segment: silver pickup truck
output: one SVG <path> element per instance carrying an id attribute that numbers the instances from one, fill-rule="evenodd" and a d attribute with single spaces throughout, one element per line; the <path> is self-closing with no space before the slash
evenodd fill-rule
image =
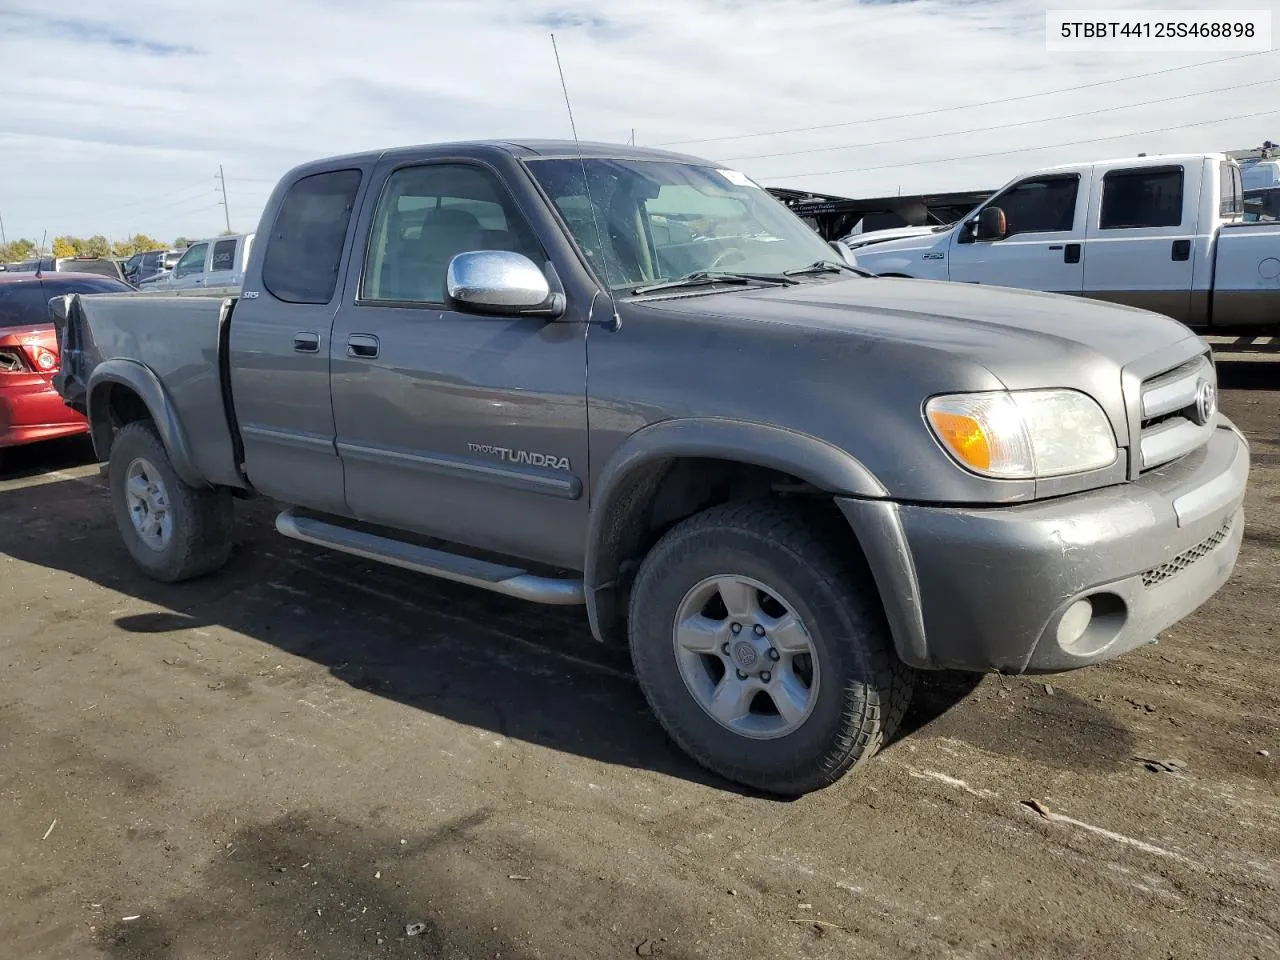
<path id="1" fill-rule="evenodd" d="M 67 297 L 51 304 L 64 360 L 56 384 L 67 403 L 88 415 L 97 456 L 107 462 L 116 521 L 130 555 L 151 577 L 173 582 L 215 571 L 230 555 L 234 498 L 256 496 L 282 502 L 278 531 L 295 539 L 536 602 L 582 605 L 599 641 L 629 645 L 639 681 L 658 719 L 683 750 L 725 778 L 792 796 L 828 785 L 876 750 L 904 716 L 916 669 L 1053 672 L 1094 664 L 1143 644 L 1206 601 L 1230 575 L 1241 540 L 1249 454 L 1243 436 L 1217 411 L 1215 366 L 1204 342 L 1180 324 L 1149 312 L 1065 296 L 863 276 L 747 176 L 692 157 L 616 146 L 491 142 L 418 147 L 329 159 L 290 171 L 267 202 L 240 296 L 226 300 L 132 296 Z"/>

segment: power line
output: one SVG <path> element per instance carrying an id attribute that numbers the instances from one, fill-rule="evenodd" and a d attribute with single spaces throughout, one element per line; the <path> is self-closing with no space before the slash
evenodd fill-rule
<path id="1" fill-rule="evenodd" d="M 868 172 L 895 168 L 980 159 L 1086 144 L 1143 136 L 1214 124 L 1257 119 L 1278 115 L 1280 110 L 1218 118 L 1203 121 L 1141 131 L 1021 148 L 1010 148 L 993 152 L 911 161 L 902 161 L 874 166 L 815 172 L 775 175 L 779 179 L 792 179 L 852 173 Z"/>
<path id="2" fill-rule="evenodd" d="M 1101 108 L 1053 117 L 1015 122 L 943 133 L 935 133 L 877 141 L 757 155 L 747 155 L 725 158 L 725 162 L 805 155 L 815 153 L 857 149 L 957 136 L 1008 129 L 1036 124 L 1067 120 L 1181 100 L 1197 96 L 1204 96 L 1280 82 L 1280 77 L 1230 85 L 1217 89 L 1161 98 L 1119 106 Z"/>
<path id="3" fill-rule="evenodd" d="M 90 215 L 92 218 L 101 220 L 140 206 L 151 204 L 156 200 L 174 196 L 181 193 L 187 193 L 196 188 L 205 189 L 207 185 L 203 182 L 199 184 L 191 184 L 158 194 L 152 195 L 134 200 L 108 208 L 104 211 L 98 211 Z M 73 219 L 81 220 L 87 218 L 84 209 L 73 213 L 46 215 L 46 219 L 55 222 Z M 178 200 L 187 199 L 193 199 L 189 197 Z"/>
<path id="4" fill-rule="evenodd" d="M 1266 55 L 1275 51 L 1267 50 L 1159 70 L 1030 94 L 895 115 L 888 115 L 834 123 L 778 130 L 731 135 L 710 138 L 663 142 L 649 145 L 656 147 L 666 147 L 693 144 L 702 144 L 777 135 L 808 132 L 887 121 L 929 116 L 956 111 L 1023 101 L 1042 97 L 1088 89 L 1217 64 L 1242 60 L 1247 58 Z"/>

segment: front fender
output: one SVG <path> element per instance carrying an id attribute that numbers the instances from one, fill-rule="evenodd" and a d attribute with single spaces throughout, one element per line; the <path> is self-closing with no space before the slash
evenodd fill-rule
<path id="1" fill-rule="evenodd" d="M 176 473 L 190 486 L 201 487 L 210 485 L 196 467 L 190 444 L 165 387 L 153 370 L 138 361 L 117 358 L 104 361 L 96 366 L 90 376 L 87 391 L 87 411 L 95 453 L 101 461 L 108 459 L 113 435 L 113 426 L 110 415 L 109 398 L 112 387 L 123 387 L 139 398 L 148 411 Z"/>
<path id="2" fill-rule="evenodd" d="M 661 478 L 655 466 L 670 460 L 699 458 L 722 460 L 754 465 L 791 475 L 830 494 L 872 499 L 884 499 L 889 493 L 870 470 L 850 454 L 818 438 L 771 425 L 725 418 L 691 418 L 661 421 L 636 431 L 613 453 L 593 485 L 585 555 L 584 573 L 589 621 L 597 639 L 605 639 L 617 617 L 615 586 L 630 519 L 642 508 Z"/>

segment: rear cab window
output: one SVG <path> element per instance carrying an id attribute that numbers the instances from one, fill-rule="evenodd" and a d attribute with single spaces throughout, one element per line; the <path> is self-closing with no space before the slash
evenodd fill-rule
<path id="1" fill-rule="evenodd" d="M 1220 203 L 1219 216 L 1223 218 L 1234 218 L 1244 214 L 1244 196 L 1241 173 L 1239 167 L 1234 163 L 1224 161 L 1220 163 Z"/>
<path id="2" fill-rule="evenodd" d="M 289 188 L 267 238 L 262 270 L 262 284 L 276 300 L 301 304 L 328 304 L 332 299 L 336 289 L 345 241 L 362 175 L 360 170 L 346 169 L 314 174 L 300 179 Z"/>
<path id="3" fill-rule="evenodd" d="M 210 261 L 210 272 L 231 271 L 235 269 L 236 251 L 238 242 L 236 238 L 215 241 Z"/>
<path id="4" fill-rule="evenodd" d="M 1185 172 L 1181 166 L 1123 170 L 1111 170 L 1104 175 L 1099 220 L 1100 230 L 1168 227 L 1181 226 L 1182 218 Z"/>

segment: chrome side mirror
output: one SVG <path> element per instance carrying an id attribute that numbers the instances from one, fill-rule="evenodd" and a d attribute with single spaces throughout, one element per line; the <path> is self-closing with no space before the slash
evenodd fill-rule
<path id="1" fill-rule="evenodd" d="M 510 251 L 482 250 L 457 254 L 449 262 L 446 278 L 446 293 L 451 303 L 458 308 L 470 312 L 510 315 L 520 314 L 556 317 L 564 312 L 564 295 L 552 293 L 547 278 L 534 262 L 524 255 Z"/>

